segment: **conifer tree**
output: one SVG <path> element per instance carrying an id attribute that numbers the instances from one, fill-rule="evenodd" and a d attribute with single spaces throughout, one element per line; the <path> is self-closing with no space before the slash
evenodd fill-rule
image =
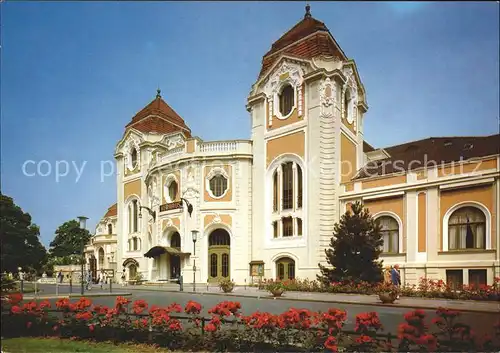
<path id="1" fill-rule="evenodd" d="M 378 260 L 380 253 L 382 252 L 383 242 L 380 226 L 371 216 L 367 208 L 365 210 L 360 202 L 357 202 L 351 206 L 352 212 L 348 210 L 341 218 L 340 222 L 335 225 L 334 229 L 334 233 L 330 243 L 330 248 L 325 250 L 328 266 L 319 265 L 321 272 L 317 277 L 323 284 L 327 285 L 333 282 L 338 282 L 351 281 L 358 282 L 363 281 L 373 283 L 381 282 L 383 278 L 382 271 L 382 261 Z"/>

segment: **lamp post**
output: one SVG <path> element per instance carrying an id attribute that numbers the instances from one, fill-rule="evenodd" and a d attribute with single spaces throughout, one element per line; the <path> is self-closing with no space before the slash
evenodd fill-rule
<path id="1" fill-rule="evenodd" d="M 83 279 L 84 273 L 84 259 L 85 261 L 84 254 L 84 245 L 85 247 L 84 241 L 82 236 L 81 243 L 82 243 L 81 254 L 81 294 L 83 297 L 84 293 L 84 277 Z M 86 228 L 86 220 L 89 218 L 84 216 L 79 216 L 78 218 L 81 230 L 85 230 Z"/>
<path id="2" fill-rule="evenodd" d="M 196 292 L 196 264 L 195 259 L 196 249 L 196 245 L 197 237 L 199 232 L 196 230 L 192 230 L 191 233 L 192 233 L 193 247 L 193 291 Z"/>

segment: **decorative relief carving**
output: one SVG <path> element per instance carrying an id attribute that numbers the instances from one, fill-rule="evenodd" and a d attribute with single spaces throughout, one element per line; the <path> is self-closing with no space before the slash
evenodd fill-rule
<path id="1" fill-rule="evenodd" d="M 346 67 L 343 71 L 347 79 L 343 87 L 342 94 L 342 113 L 344 118 L 347 118 L 348 123 L 352 124 L 356 121 L 357 115 L 358 94 L 358 90 L 356 78 L 355 78 L 353 69 L 350 67 Z M 345 95 L 347 90 L 349 90 L 350 97 L 349 104 L 346 108 L 345 103 Z"/>
<path id="2" fill-rule="evenodd" d="M 170 150 L 175 148 L 184 146 L 185 142 L 181 135 L 175 135 L 175 136 L 168 138 L 165 143 L 167 147 L 167 150 Z"/>
<path id="3" fill-rule="evenodd" d="M 335 82 L 331 81 L 329 77 L 322 81 L 319 88 L 320 100 L 320 115 L 326 116 L 333 117 L 332 105 L 334 106 L 336 94 L 336 87 Z"/>
<path id="4" fill-rule="evenodd" d="M 302 105 L 303 95 L 302 87 L 304 70 L 297 64 L 287 62 L 283 62 L 279 67 L 268 79 L 264 87 L 264 93 L 266 94 L 269 107 L 269 126 L 272 126 L 272 119 L 274 114 L 279 115 L 279 110 L 276 105 L 279 103 L 278 94 L 285 84 L 289 84 L 296 90 L 298 103 L 296 103 L 296 106 L 300 115 L 302 115 L 303 107 Z"/>
<path id="5" fill-rule="evenodd" d="M 195 174 L 195 169 L 193 168 L 189 168 L 187 172 L 187 176 L 185 181 L 183 184 L 184 188 L 182 193 L 184 198 L 188 199 L 197 198 L 199 194 L 199 189 L 196 183 Z"/>

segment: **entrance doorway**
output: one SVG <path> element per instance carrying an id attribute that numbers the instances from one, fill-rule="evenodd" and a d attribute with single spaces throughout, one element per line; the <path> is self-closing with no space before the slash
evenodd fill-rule
<path id="1" fill-rule="evenodd" d="M 295 279 L 295 261 L 287 256 L 276 261 L 276 270 L 277 278 L 280 280 L 291 280 Z"/>
<path id="2" fill-rule="evenodd" d="M 176 255 L 170 255 L 170 277 L 171 279 L 175 279 L 179 278 L 180 274 L 180 269 L 181 265 L 180 256 Z M 170 244 L 171 247 L 176 249 L 180 251 L 181 249 L 181 244 L 180 233 L 176 232 L 172 234 Z"/>
<path id="3" fill-rule="evenodd" d="M 230 275 L 230 237 L 227 231 L 223 229 L 217 229 L 212 232 L 209 237 L 208 258 L 208 266 L 209 282 L 218 282 L 223 279 L 229 279 Z"/>

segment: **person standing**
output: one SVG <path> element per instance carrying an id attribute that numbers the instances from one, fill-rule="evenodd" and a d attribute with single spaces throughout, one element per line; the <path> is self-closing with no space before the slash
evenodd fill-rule
<path id="1" fill-rule="evenodd" d="M 399 299 L 399 291 L 401 283 L 401 281 L 399 269 L 399 265 L 397 264 L 392 268 L 391 273 L 391 279 L 397 293 L 396 299 Z"/>
<path id="2" fill-rule="evenodd" d="M 122 282 L 122 286 L 126 286 L 126 269 L 124 266 L 121 278 Z"/>
<path id="3" fill-rule="evenodd" d="M 392 268 L 392 267 L 388 265 L 388 266 L 385 267 L 384 274 L 384 283 L 385 285 L 389 285 L 392 284 L 391 272 Z"/>

